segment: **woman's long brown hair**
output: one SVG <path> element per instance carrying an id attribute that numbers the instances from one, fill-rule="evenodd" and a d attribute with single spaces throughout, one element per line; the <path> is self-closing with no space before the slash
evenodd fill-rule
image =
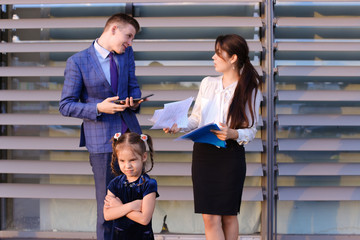
<path id="1" fill-rule="evenodd" d="M 253 107 L 255 104 L 257 90 L 261 88 L 262 80 L 258 73 L 251 63 L 249 57 L 249 49 L 246 40 L 240 36 L 235 34 L 229 35 L 222 35 L 217 38 L 215 44 L 215 51 L 218 56 L 222 56 L 220 52 L 225 51 L 229 57 L 236 55 L 237 59 L 235 66 L 239 74 L 239 78 L 231 104 L 230 103 L 227 119 L 227 123 L 229 127 L 233 129 L 248 128 L 250 122 L 246 114 L 246 104 L 248 105 L 252 119 L 250 127 L 254 126 L 255 119 L 255 115 Z M 253 91 L 255 94 L 254 103 L 251 102 Z"/>

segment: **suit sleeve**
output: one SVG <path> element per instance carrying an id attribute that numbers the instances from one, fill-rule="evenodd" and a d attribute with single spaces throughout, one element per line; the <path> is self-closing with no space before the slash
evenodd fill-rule
<path id="1" fill-rule="evenodd" d="M 67 62 L 64 74 L 65 78 L 60 101 L 59 108 L 60 113 L 64 116 L 91 120 L 96 121 L 97 117 L 97 112 L 96 103 L 87 103 L 81 102 L 81 97 L 85 88 L 81 70 L 77 62 L 72 57 L 67 60 Z"/>
<path id="2" fill-rule="evenodd" d="M 134 55 L 132 47 L 129 47 L 128 58 L 128 70 L 129 68 L 128 77 L 128 90 L 129 96 L 134 96 L 132 97 L 137 98 L 141 97 L 141 92 L 135 73 L 135 64 Z M 139 112 L 140 106 L 139 108 L 134 112 Z"/>

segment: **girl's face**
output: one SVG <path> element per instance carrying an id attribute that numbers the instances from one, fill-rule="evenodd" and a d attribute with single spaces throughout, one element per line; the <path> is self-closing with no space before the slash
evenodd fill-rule
<path id="1" fill-rule="evenodd" d="M 215 53 L 212 58 L 214 61 L 214 66 L 216 71 L 222 73 L 226 72 L 232 69 L 232 65 L 230 59 L 228 55 L 225 51 L 221 51 L 221 48 L 220 51 L 215 52 Z"/>
<path id="2" fill-rule="evenodd" d="M 118 162 L 121 172 L 125 174 L 127 177 L 128 182 L 132 182 L 136 180 L 141 176 L 144 164 L 145 164 L 147 157 L 147 153 L 145 152 L 142 156 L 137 153 L 134 151 L 132 146 L 131 146 L 126 145 L 121 147 L 121 148 L 117 153 Z"/>

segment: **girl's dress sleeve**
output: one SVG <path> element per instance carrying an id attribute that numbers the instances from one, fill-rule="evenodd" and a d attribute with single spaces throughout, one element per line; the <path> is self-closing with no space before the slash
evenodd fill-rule
<path id="1" fill-rule="evenodd" d="M 152 179 L 147 180 L 144 184 L 144 187 L 142 193 L 143 191 L 143 197 L 144 197 L 149 194 L 153 192 L 157 193 L 156 194 L 156 197 L 159 197 L 159 195 L 157 191 L 157 182 L 156 180 L 151 178 Z"/>
<path id="2" fill-rule="evenodd" d="M 256 93 L 256 96 L 254 110 L 254 117 L 255 117 L 253 126 L 248 128 L 242 129 L 237 129 L 238 135 L 237 142 L 240 144 L 246 144 L 254 139 L 256 135 L 258 122 L 259 122 L 259 116 L 260 104 L 263 99 L 262 92 L 258 89 Z M 252 118 L 251 117 L 250 112 L 247 108 L 247 115 L 250 122 Z M 253 104 L 254 102 L 255 94 L 253 94 L 252 101 Z M 251 125 L 251 121 L 250 123 L 249 125 Z"/>
<path id="3" fill-rule="evenodd" d="M 118 177 L 114 177 L 116 178 L 112 179 L 108 185 L 107 189 L 112 193 L 115 195 L 117 195 L 118 189 L 119 179 Z"/>

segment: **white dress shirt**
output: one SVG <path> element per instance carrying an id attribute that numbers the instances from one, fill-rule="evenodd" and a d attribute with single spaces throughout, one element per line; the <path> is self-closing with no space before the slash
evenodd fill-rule
<path id="1" fill-rule="evenodd" d="M 181 130 L 189 131 L 207 124 L 214 123 L 221 125 L 218 123 L 226 123 L 226 120 L 228 113 L 229 106 L 232 100 L 237 83 L 235 82 L 224 89 L 223 87 L 222 80 L 223 76 L 216 77 L 206 77 L 202 80 L 192 113 L 188 120 L 189 120 L 188 127 Z M 262 94 L 260 90 L 257 91 L 254 109 L 255 121 L 252 127 L 252 119 L 247 103 L 246 106 L 246 113 L 249 120 L 249 128 L 240 129 L 236 129 L 238 133 L 238 137 L 237 142 L 240 144 L 246 144 L 254 139 L 257 131 L 256 127 L 259 120 L 259 113 L 260 103 L 262 100 Z M 253 105 L 255 96 L 254 91 L 252 95 L 251 105 Z"/>
<path id="2" fill-rule="evenodd" d="M 98 44 L 98 40 L 97 38 L 94 42 L 94 47 L 96 51 L 95 51 L 101 66 L 107 81 L 111 86 L 110 69 L 110 61 L 108 56 L 110 52 L 109 51 Z"/>
<path id="3" fill-rule="evenodd" d="M 109 58 L 110 51 L 109 51 L 98 44 L 98 40 L 97 38 L 94 42 L 94 47 L 96 51 L 95 51 L 101 66 L 106 78 L 106 79 L 111 86 L 110 66 L 110 56 Z M 118 72 L 119 72 L 119 65 L 117 61 L 116 56 L 114 59 L 116 63 Z"/>

